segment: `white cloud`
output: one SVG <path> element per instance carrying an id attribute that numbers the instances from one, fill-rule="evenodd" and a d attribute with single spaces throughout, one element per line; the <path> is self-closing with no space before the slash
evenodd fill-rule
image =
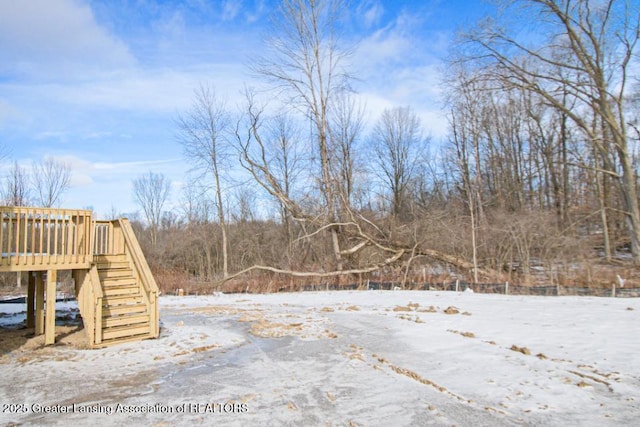
<path id="1" fill-rule="evenodd" d="M 380 1 L 376 0 L 366 0 L 361 2 L 356 9 L 356 13 L 358 17 L 363 23 L 366 28 L 369 28 L 379 23 L 384 13 L 384 8 Z"/>
<path id="2" fill-rule="evenodd" d="M 222 19 L 226 21 L 234 20 L 240 11 L 242 4 L 242 2 L 238 0 L 226 0 L 223 4 Z"/>
<path id="3" fill-rule="evenodd" d="M 355 74 L 362 79 L 355 84 L 355 89 L 360 91 L 374 122 L 378 118 L 384 109 L 399 106 L 411 106 L 421 119 L 424 129 L 435 137 L 446 135 L 446 124 L 441 111 L 441 61 L 438 57 L 441 50 L 448 40 L 442 35 L 430 33 L 426 36 L 422 29 L 422 22 L 405 11 L 383 27 L 373 32 L 360 43 L 353 59 L 353 65 L 356 70 Z"/>
<path id="4" fill-rule="evenodd" d="M 267 10 L 266 0 L 258 0 L 254 2 L 254 8 L 247 10 L 246 15 L 246 19 L 247 23 L 251 24 L 257 21 L 263 17 L 266 10 Z"/>
<path id="5" fill-rule="evenodd" d="M 111 109 L 141 113 L 151 112 L 169 114 L 184 110 L 191 105 L 195 88 L 202 83 L 212 83 L 221 95 L 235 101 L 245 82 L 244 75 L 245 68 L 241 64 L 196 66 L 186 69 L 156 69 L 132 71 L 81 82 L 67 82 L 61 81 L 27 86 L 20 84 L 10 84 L 0 85 L 7 95 L 7 101 L 0 101 L 0 126 L 3 118 L 12 115 L 17 120 L 37 126 L 55 126 L 53 122 L 38 117 L 39 113 L 50 116 L 54 113 L 48 109 L 43 109 L 42 105 L 55 106 L 55 111 L 68 108 L 69 113 L 90 109 Z M 63 137 L 65 133 L 64 128 L 45 128 L 38 132 L 36 138 L 41 139 L 47 137 Z M 21 119 L 15 115 L 22 110 Z"/>
<path id="6" fill-rule="evenodd" d="M 365 39 L 359 44 L 355 57 L 356 64 L 364 64 L 371 68 L 375 68 L 379 65 L 389 64 L 389 61 L 396 62 L 402 61 L 406 58 L 406 54 L 412 45 L 412 41 L 395 29 L 389 27 L 375 31 L 372 35 Z"/>
<path id="7" fill-rule="evenodd" d="M 26 1 L 0 1 L 0 51 L 4 53 L 0 71 L 30 76 L 36 75 L 41 77 L 46 75 L 59 77 L 65 74 L 75 78 L 81 78 L 82 74 L 88 70 L 98 71 L 106 67 L 127 67 L 133 65 L 135 61 L 124 43 L 110 35 L 106 30 L 98 25 L 89 6 L 73 0 L 30 0 Z"/>

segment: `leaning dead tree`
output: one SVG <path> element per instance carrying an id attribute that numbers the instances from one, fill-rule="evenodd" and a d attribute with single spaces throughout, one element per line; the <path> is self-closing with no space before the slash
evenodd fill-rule
<path id="1" fill-rule="evenodd" d="M 339 45 L 336 35 L 337 25 L 341 13 L 345 10 L 341 1 L 337 0 L 306 1 L 302 0 L 286 0 L 281 3 L 278 18 L 274 20 L 275 26 L 272 37 L 267 43 L 267 54 L 256 62 L 254 71 L 271 85 L 283 96 L 284 100 L 306 116 L 312 131 L 312 139 L 309 147 L 317 157 L 318 189 L 323 199 L 323 214 L 326 223 L 337 223 L 339 214 L 339 207 L 342 200 L 339 189 L 332 173 L 335 151 L 332 143 L 330 125 L 331 104 L 348 86 L 350 78 L 346 71 L 344 61 L 349 52 Z M 331 226 L 326 229 L 331 238 L 335 269 L 340 271 L 343 267 L 340 245 L 338 226 Z"/>
<path id="2" fill-rule="evenodd" d="M 356 209 L 351 204 L 354 177 L 352 151 L 363 119 L 346 102 L 350 78 L 343 62 L 349 52 L 338 43 L 335 34 L 341 8 L 340 2 L 335 0 L 321 1 L 287 0 L 282 3 L 279 25 L 269 43 L 269 55 L 257 62 L 254 71 L 272 85 L 275 94 L 269 103 L 261 103 L 254 91 L 246 90 L 246 101 L 235 127 L 235 143 L 239 151 L 241 163 L 260 187 L 276 200 L 298 228 L 297 242 L 324 241 L 331 252 L 333 261 L 304 271 L 270 265 L 254 265 L 228 276 L 226 280 L 257 270 L 299 277 L 325 278 L 368 273 L 409 264 L 412 259 L 422 256 L 470 270 L 475 266 L 460 257 L 439 252 L 425 246 L 425 242 L 417 242 L 414 234 L 403 231 L 412 227 L 394 220 L 389 222 L 382 217 Z M 308 181 L 314 184 L 305 197 L 297 198 L 290 191 L 272 155 L 272 147 L 283 141 L 272 141 L 271 124 L 275 115 L 269 115 L 274 108 L 280 111 L 288 107 L 298 114 L 298 119 L 310 128 L 308 139 L 296 143 L 305 146 L 314 159 Z M 411 173 L 403 170 L 398 184 L 391 189 L 396 190 L 394 209 L 399 210 Z M 417 119 L 412 118 L 408 140 L 392 141 L 402 148 L 418 139 Z M 404 157 L 398 161 L 401 166 L 413 165 Z M 395 145 L 390 145 L 391 154 L 396 154 Z M 284 103 L 273 107 L 278 99 Z"/>

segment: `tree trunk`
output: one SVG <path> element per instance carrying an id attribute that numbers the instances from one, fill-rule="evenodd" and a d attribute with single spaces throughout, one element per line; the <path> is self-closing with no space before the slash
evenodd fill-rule
<path id="1" fill-rule="evenodd" d="M 631 242 L 631 248 L 634 264 L 640 265 L 640 208 L 637 195 L 635 176 L 631 162 L 631 158 L 628 155 L 621 158 L 623 170 L 621 181 L 622 181 L 622 190 L 626 211 L 626 221 Z"/>

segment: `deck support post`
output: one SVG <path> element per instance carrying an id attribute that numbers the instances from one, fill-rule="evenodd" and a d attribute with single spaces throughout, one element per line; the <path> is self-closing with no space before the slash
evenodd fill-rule
<path id="1" fill-rule="evenodd" d="M 56 292 L 57 270 L 49 270 L 47 273 L 46 305 L 45 320 L 45 345 L 50 345 L 55 343 L 55 314 L 56 296 Z"/>
<path id="2" fill-rule="evenodd" d="M 40 335 L 44 333 L 44 291 L 43 272 L 37 272 L 35 279 L 35 336 Z"/>
<path id="3" fill-rule="evenodd" d="M 26 320 L 26 328 L 34 328 L 35 324 L 35 290 L 36 286 L 35 281 L 35 276 L 33 272 L 28 272 L 28 282 L 27 297 L 26 301 L 27 305 Z"/>

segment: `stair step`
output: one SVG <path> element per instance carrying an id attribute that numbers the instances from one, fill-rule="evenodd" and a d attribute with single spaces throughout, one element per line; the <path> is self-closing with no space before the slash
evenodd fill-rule
<path id="1" fill-rule="evenodd" d="M 124 343 L 140 341 L 146 339 L 156 338 L 150 332 L 149 334 L 145 334 L 133 336 L 118 338 L 114 339 L 110 339 L 106 341 L 102 341 L 101 343 L 94 346 L 94 348 L 103 348 Z"/>
<path id="2" fill-rule="evenodd" d="M 103 306 L 102 312 L 103 316 L 103 319 L 108 318 L 113 316 L 126 315 L 141 314 L 147 312 L 147 306 L 143 302 L 138 304 L 129 304 L 111 305 Z"/>
<path id="3" fill-rule="evenodd" d="M 126 277 L 133 277 L 133 273 L 130 268 L 116 269 L 109 268 L 105 270 L 98 270 L 98 274 L 101 280 L 106 279 L 112 279 Z"/>
<path id="4" fill-rule="evenodd" d="M 111 286 L 103 288 L 103 294 L 108 297 L 113 296 L 135 295 L 140 294 L 140 290 L 137 284 L 128 284 L 130 285 Z"/>
<path id="5" fill-rule="evenodd" d="M 130 263 L 126 260 L 122 260 L 124 261 L 97 261 L 96 263 L 99 270 L 114 269 L 123 269 L 130 268 Z"/>
<path id="6" fill-rule="evenodd" d="M 125 254 L 115 254 L 107 255 L 103 254 L 101 255 L 96 255 L 95 258 L 98 262 L 102 262 L 103 261 L 107 262 L 122 261 L 127 259 L 127 255 Z"/>
<path id="7" fill-rule="evenodd" d="M 142 314 L 124 315 L 105 318 L 102 321 L 103 329 L 108 328 L 127 325 L 146 324 L 148 327 L 150 319 L 149 313 Z"/>
<path id="8" fill-rule="evenodd" d="M 150 334 L 150 325 L 147 324 L 145 325 L 127 326 L 129 325 L 112 327 L 108 328 L 104 328 L 102 332 L 102 339 L 107 340 L 126 337 L 131 337 L 139 335 Z"/>
<path id="9" fill-rule="evenodd" d="M 101 282 L 103 289 L 111 287 L 117 287 L 126 286 L 137 285 L 135 277 L 121 277 L 119 278 L 115 278 L 101 279 Z"/>
<path id="10" fill-rule="evenodd" d="M 129 266 L 129 260 L 126 255 L 114 255 L 106 256 L 95 256 L 94 261 L 97 265 L 99 269 L 114 268 L 124 268 Z"/>
<path id="11" fill-rule="evenodd" d="M 124 295 L 115 295 L 103 297 L 103 307 L 113 307 L 121 305 L 133 305 L 144 304 L 144 300 L 141 294 L 126 294 Z"/>

